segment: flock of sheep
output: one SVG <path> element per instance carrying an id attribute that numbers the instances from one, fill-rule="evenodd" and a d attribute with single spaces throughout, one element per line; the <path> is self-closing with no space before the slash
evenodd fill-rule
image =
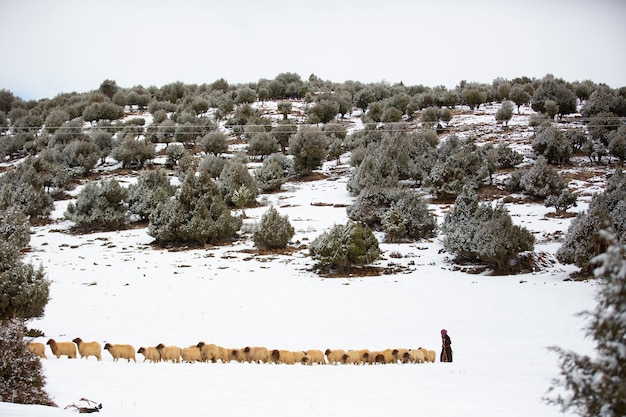
<path id="1" fill-rule="evenodd" d="M 403 363 L 417 363 L 436 362 L 436 352 L 425 348 L 411 349 L 387 349 L 380 351 L 372 351 L 365 349 L 358 350 L 328 349 L 324 352 L 320 350 L 296 351 L 270 349 L 263 347 L 250 347 L 230 349 L 215 345 L 199 342 L 198 344 L 185 348 L 160 344 L 153 347 L 140 347 L 136 352 L 143 355 L 144 359 L 151 362 L 170 361 L 175 363 L 184 362 L 218 362 L 227 363 L 232 361 L 255 363 L 292 364 L 300 363 L 305 365 L 322 364 L 380 364 Z M 98 361 L 102 360 L 102 348 L 99 342 L 85 342 L 80 338 L 76 338 L 71 342 L 57 342 L 53 339 L 49 339 L 46 344 L 50 346 L 52 353 L 58 358 L 65 355 L 69 358 L 76 358 L 78 353 L 81 358 L 96 357 Z M 115 362 L 121 359 L 136 362 L 135 348 L 128 344 L 114 344 L 106 343 L 104 349 L 109 351 Z M 47 359 L 45 352 L 45 344 L 37 342 L 28 343 L 28 349 L 36 355 Z"/>

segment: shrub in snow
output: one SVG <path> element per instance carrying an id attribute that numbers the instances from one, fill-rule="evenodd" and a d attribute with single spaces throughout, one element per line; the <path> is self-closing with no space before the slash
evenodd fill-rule
<path id="1" fill-rule="evenodd" d="M 215 155 L 209 154 L 202 159 L 198 165 L 198 170 L 207 172 L 211 178 L 219 178 L 222 171 L 226 164 L 226 159 Z"/>
<path id="2" fill-rule="evenodd" d="M 624 161 L 626 158 L 626 126 L 623 125 L 616 130 L 609 133 L 608 140 L 609 138 L 608 150 L 612 155 L 620 160 L 620 163 L 623 167 Z"/>
<path id="3" fill-rule="evenodd" d="M 506 185 L 507 189 L 514 192 L 519 191 L 524 192 L 532 197 L 543 199 L 551 195 L 559 196 L 565 188 L 566 184 L 558 173 L 554 167 L 550 166 L 545 158 L 540 156 L 535 163 L 529 170 L 519 171 L 515 171 Z"/>
<path id="4" fill-rule="evenodd" d="M 288 120 L 283 120 L 275 126 L 272 129 L 270 133 L 276 140 L 280 147 L 282 152 L 285 153 L 289 143 L 291 137 L 295 135 L 298 129 L 295 124 Z"/>
<path id="5" fill-rule="evenodd" d="M 120 137 L 111 153 L 112 158 L 122 163 L 123 168 L 139 167 L 140 168 L 148 161 L 155 157 L 155 146 L 146 140 L 138 139 L 136 138 L 134 133 L 128 133 Z"/>
<path id="6" fill-rule="evenodd" d="M 253 158 L 257 157 L 263 159 L 267 156 L 272 154 L 278 151 L 279 146 L 274 136 L 267 132 L 263 131 L 264 132 L 257 132 L 252 135 L 248 142 L 247 153 Z"/>
<path id="7" fill-rule="evenodd" d="M 568 163 L 572 153 L 572 148 L 570 143 L 566 138 L 562 131 L 552 123 L 544 123 L 538 127 L 536 135 L 532 145 L 533 149 L 537 155 L 545 157 L 549 164 L 550 163 L 561 164 Z"/>
<path id="8" fill-rule="evenodd" d="M 326 160 L 328 141 L 326 134 L 317 128 L 303 128 L 290 138 L 289 143 L 289 152 L 293 157 L 293 166 L 295 174 L 300 177 L 308 175 L 315 169 L 321 166 L 322 162 Z"/>
<path id="9" fill-rule="evenodd" d="M 584 274 L 590 275 L 593 267 L 591 260 L 606 250 L 605 242 L 600 233 L 601 229 L 611 228 L 620 242 L 626 242 L 626 177 L 619 168 L 608 180 L 605 192 L 593 196 L 587 211 L 579 213 L 569 226 L 562 245 L 556 253 L 557 260 L 565 264 L 573 264 L 579 267 Z"/>
<path id="10" fill-rule="evenodd" d="M 562 216 L 566 213 L 569 208 L 576 206 L 577 198 L 577 194 L 573 193 L 566 189 L 565 189 L 558 195 L 549 195 L 545 200 L 544 205 L 547 207 L 554 207 L 556 211 L 556 216 Z"/>
<path id="11" fill-rule="evenodd" d="M 69 203 L 65 212 L 64 216 L 75 223 L 74 227 L 83 232 L 87 232 L 97 230 L 116 230 L 125 226 L 128 222 L 128 216 L 126 202 L 125 202 L 128 195 L 128 190 L 124 188 L 114 179 L 98 183 L 90 182 L 85 185 L 78 195 L 76 203 Z"/>
<path id="12" fill-rule="evenodd" d="M 383 157 L 377 158 L 376 156 L 366 155 L 360 165 L 352 171 L 346 187 L 350 193 L 357 196 L 363 190 L 372 187 L 396 187 L 398 183 L 398 173 L 392 159 L 388 157 Z"/>
<path id="13" fill-rule="evenodd" d="M 242 224 L 241 218 L 232 216 L 222 197 L 219 188 L 206 172 L 202 171 L 197 176 L 194 171 L 189 170 L 175 197 L 158 205 L 156 210 L 150 215 L 150 222 L 148 228 L 148 234 L 156 239 L 160 245 L 178 244 L 198 244 L 215 243 L 235 237 Z"/>
<path id="14" fill-rule="evenodd" d="M 500 107 L 497 111 L 495 116 L 497 121 L 506 125 L 508 125 L 508 123 L 513 116 L 514 106 L 512 102 L 508 100 L 502 102 Z"/>
<path id="15" fill-rule="evenodd" d="M 258 187 L 254 178 L 250 173 L 247 166 L 244 163 L 236 161 L 228 161 L 225 165 L 220 174 L 218 183 L 225 202 L 228 204 L 235 204 L 233 200 L 234 195 L 242 186 L 246 187 L 249 193 L 250 193 L 248 201 L 252 201 L 255 200 L 258 194 Z"/>
<path id="16" fill-rule="evenodd" d="M 581 313 L 590 319 L 585 332 L 596 342 L 595 356 L 582 355 L 559 347 L 550 348 L 559 355 L 560 377 L 554 379 L 548 394 L 557 392 L 557 396 L 545 398 L 548 403 L 558 405 L 564 412 L 572 410 L 582 416 L 620 417 L 626 415 L 626 313 L 626 246 L 607 232 L 602 232 L 602 238 L 608 241 L 603 245 L 608 246 L 606 252 L 594 258 L 593 263 L 596 267 L 593 274 L 601 281 L 596 298 L 597 304 L 594 310 Z"/>
<path id="17" fill-rule="evenodd" d="M 165 151 L 167 159 L 166 164 L 170 166 L 174 166 L 177 165 L 178 161 L 185 156 L 187 152 L 183 144 L 179 143 L 175 143 L 167 146 Z"/>
<path id="18" fill-rule="evenodd" d="M 62 154 L 64 165 L 72 169 L 78 174 L 83 176 L 90 173 L 100 158 L 101 150 L 96 144 L 89 140 L 74 140 L 65 146 L 62 151 Z"/>
<path id="19" fill-rule="evenodd" d="M 165 170 L 160 169 L 156 170 L 142 171 L 139 176 L 137 182 L 128 186 L 128 195 L 127 200 L 129 213 L 137 215 L 143 221 L 147 221 L 152 213 L 160 203 L 164 202 L 174 195 L 176 188 L 171 184 Z"/>
<path id="20" fill-rule="evenodd" d="M 253 239 L 255 246 L 261 249 L 280 249 L 285 248 L 295 233 L 294 229 L 290 223 L 287 216 L 281 216 L 274 207 L 270 207 L 263 215 L 260 221 L 255 227 L 253 235 Z"/>
<path id="21" fill-rule="evenodd" d="M 16 207 L 25 214 L 31 217 L 32 221 L 42 220 L 48 217 L 52 210 L 53 206 L 53 198 L 44 190 L 44 181 L 47 177 L 35 169 L 36 159 L 28 157 L 23 163 L 17 165 L 16 169 L 8 171 L 0 177 L 0 209 L 3 210 L 12 206 Z"/>
<path id="22" fill-rule="evenodd" d="M 49 283 L 46 279 L 42 268 L 35 269 L 32 265 L 23 263 L 19 253 L 28 243 L 30 239 L 30 226 L 26 216 L 16 208 L 12 207 L 8 209 L 0 211 L 0 322 L 7 319 L 16 318 L 28 319 L 42 316 L 49 297 Z"/>
<path id="23" fill-rule="evenodd" d="M 25 339 L 25 326 L 23 321 L 18 319 L 0 321 L 0 402 L 5 402 L 25 404 L 37 404 L 51 406 L 56 406 L 45 390 L 45 378 L 42 367 L 41 360 L 27 349 L 27 343 Z"/>
<path id="24" fill-rule="evenodd" d="M 504 206 L 499 204 L 493 209 L 489 203 L 479 203 L 477 195 L 472 186 L 466 185 L 455 201 L 454 209 L 445 215 L 442 231 L 445 235 L 444 242 L 444 248 L 449 252 L 455 254 L 458 259 L 473 262 L 477 261 L 489 264 L 498 273 L 509 273 L 514 270 L 514 259 L 519 253 L 534 250 L 534 236 L 525 228 L 514 225 L 508 212 Z"/>
<path id="25" fill-rule="evenodd" d="M 349 222 L 344 225 L 336 225 L 328 231 L 323 233 L 311 242 L 309 249 L 311 256 L 319 262 L 320 266 L 330 266 L 342 271 L 346 271 L 355 266 L 361 266 L 374 262 L 380 255 L 380 251 L 377 239 L 369 227 L 353 222 Z"/>
<path id="26" fill-rule="evenodd" d="M 563 115 L 570 114 L 576 112 L 577 99 L 575 94 L 568 84 L 563 79 L 556 79 L 550 74 L 543 78 L 531 97 L 531 108 L 537 112 L 546 113 L 545 103 L 550 100 L 558 104 L 558 114 Z"/>

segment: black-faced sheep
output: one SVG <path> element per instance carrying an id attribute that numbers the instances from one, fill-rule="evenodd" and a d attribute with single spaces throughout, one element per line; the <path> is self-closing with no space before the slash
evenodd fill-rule
<path id="1" fill-rule="evenodd" d="M 270 354 L 268 349 L 264 347 L 245 347 L 244 351 L 247 357 L 247 361 L 253 363 L 268 363 L 270 360 Z"/>
<path id="2" fill-rule="evenodd" d="M 286 350 L 278 350 L 276 349 L 271 352 L 271 361 L 277 364 L 289 364 L 291 365 L 296 363 L 293 352 Z"/>
<path id="3" fill-rule="evenodd" d="M 115 344 L 105 343 L 104 349 L 109 351 L 113 358 L 114 363 L 120 359 L 120 358 L 127 359 L 127 362 L 130 362 L 131 358 L 136 363 L 135 351 L 133 346 L 128 344 Z"/>
<path id="4" fill-rule="evenodd" d="M 148 360 L 152 363 L 159 362 L 161 361 L 161 357 L 160 353 L 157 349 L 156 347 L 140 347 L 137 353 L 142 354 L 144 357 L 144 363 L 147 359 Z"/>
<path id="5" fill-rule="evenodd" d="M 47 359 L 47 356 L 45 354 L 45 345 L 41 343 L 37 342 L 31 342 L 27 344 L 27 349 L 31 352 L 37 356 L 42 358 Z"/>
<path id="6" fill-rule="evenodd" d="M 66 356 L 69 358 L 76 358 L 77 353 L 76 352 L 76 346 L 71 342 L 57 342 L 53 339 L 49 339 L 46 344 L 50 346 L 52 352 L 58 359 L 61 356 Z"/>
<path id="7" fill-rule="evenodd" d="M 404 356 L 406 352 L 407 353 L 408 353 L 408 349 L 402 348 L 398 349 L 393 349 L 392 354 L 396 360 L 396 362 L 400 361 L 402 363 L 407 363 Z"/>
<path id="8" fill-rule="evenodd" d="M 339 364 L 343 364 L 344 362 L 343 357 L 346 353 L 345 350 L 341 349 L 328 349 L 325 351 L 325 355 L 328 360 L 328 363 L 334 365 Z"/>
<path id="9" fill-rule="evenodd" d="M 99 362 L 101 359 L 101 346 L 98 342 L 92 341 L 94 342 L 85 342 L 80 338 L 78 337 L 72 340 L 78 347 L 78 351 L 82 359 L 83 358 L 87 358 L 87 360 L 89 356 L 95 356 Z"/>
<path id="10" fill-rule="evenodd" d="M 161 360 L 166 361 L 171 361 L 174 363 L 179 363 L 181 356 L 181 349 L 176 346 L 166 346 L 161 343 L 155 347 L 160 353 Z"/>
<path id="11" fill-rule="evenodd" d="M 358 351 L 352 350 L 348 350 L 343 356 L 343 363 L 346 364 L 361 364 L 362 362 L 361 355 Z"/>
<path id="12" fill-rule="evenodd" d="M 306 356 L 306 352 L 302 351 L 294 351 L 293 354 L 295 363 L 303 363 L 303 360 Z"/>

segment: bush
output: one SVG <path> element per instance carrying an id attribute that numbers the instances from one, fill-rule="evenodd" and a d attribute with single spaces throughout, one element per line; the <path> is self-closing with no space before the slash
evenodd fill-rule
<path id="1" fill-rule="evenodd" d="M 516 192 L 520 191 L 526 193 L 530 196 L 540 199 L 544 199 L 552 195 L 559 196 L 566 187 L 566 183 L 562 179 L 556 170 L 548 164 L 545 158 L 539 157 L 533 166 L 529 170 L 521 171 L 516 171 L 511 175 L 511 179 L 507 182 L 506 187 L 509 191 Z"/>
<path id="2" fill-rule="evenodd" d="M 249 200 L 251 201 L 255 200 L 258 194 L 258 187 L 254 178 L 250 173 L 246 165 L 240 162 L 234 161 L 228 161 L 220 173 L 218 182 L 225 202 L 229 204 L 233 203 L 233 195 L 241 186 L 245 186 L 250 193 Z"/>
<path id="3" fill-rule="evenodd" d="M 315 169 L 321 166 L 322 162 L 326 159 L 328 141 L 326 136 L 320 129 L 314 128 L 306 128 L 298 131 L 289 141 L 289 151 L 293 157 L 293 166 L 295 174 L 300 177 L 308 175 Z"/>
<path id="4" fill-rule="evenodd" d="M 30 217 L 32 222 L 43 220 L 47 218 L 51 212 L 54 204 L 52 197 L 44 191 L 44 182 L 45 176 L 38 172 L 34 166 L 38 161 L 29 157 L 22 163 L 17 165 L 15 170 L 4 173 L 0 178 L 0 210 L 4 210 L 12 206 L 19 208 L 19 210 Z"/>
<path id="5" fill-rule="evenodd" d="M 0 322 L 0 402 L 6 402 L 24 404 L 37 404 L 49 406 L 56 406 L 45 390 L 45 377 L 40 359 L 27 350 L 27 343 L 25 339 L 25 324 L 20 318 Z"/>
<path id="6" fill-rule="evenodd" d="M 550 123 L 546 124 L 542 124 L 537 130 L 537 134 L 532 144 L 533 149 L 537 155 L 545 157 L 549 163 L 563 164 L 568 163 L 572 153 L 572 148 L 570 143 L 560 129 Z"/>
<path id="7" fill-rule="evenodd" d="M 174 199 L 170 199 L 158 205 L 156 210 L 151 214 L 148 234 L 154 237 L 159 245 L 184 244 L 204 245 L 208 243 L 217 243 L 235 237 L 242 224 L 241 218 L 232 216 L 224 201 L 217 185 L 204 170 L 197 176 L 194 171 L 189 171 L 186 176 Z"/>
<path id="8" fill-rule="evenodd" d="M 378 242 L 372 231 L 369 227 L 353 222 L 349 222 L 345 225 L 336 225 L 330 230 L 323 233 L 311 242 L 309 249 L 311 256 L 319 262 L 320 266 L 330 266 L 335 268 L 342 272 L 346 272 L 356 266 L 360 266 L 374 262 L 380 255 L 380 251 Z"/>
<path id="9" fill-rule="evenodd" d="M 200 143 L 201 148 L 205 153 L 210 154 L 217 156 L 228 151 L 227 136 L 223 132 L 219 131 L 214 131 L 208 133 L 201 138 Z"/>
<path id="10" fill-rule="evenodd" d="M 259 187 L 264 192 L 268 192 L 280 190 L 282 185 L 286 181 L 291 165 L 291 161 L 282 154 L 274 154 L 264 160 L 263 165 L 254 171 L 254 176 Z"/>
<path id="11" fill-rule="evenodd" d="M 294 229 L 290 223 L 287 216 L 281 216 L 274 207 L 270 207 L 263 215 L 260 221 L 254 229 L 253 239 L 255 246 L 261 249 L 269 249 L 269 250 L 285 248 L 295 233 Z"/>
<path id="12" fill-rule="evenodd" d="M 444 248 L 449 252 L 455 254 L 460 260 L 473 262 L 478 261 L 490 265 L 498 273 L 510 273 L 513 269 L 515 257 L 521 252 L 533 250 L 534 244 L 534 237 L 527 229 L 514 225 L 508 212 L 504 206 L 499 203 L 494 209 L 487 203 L 479 203 L 475 192 L 470 186 L 465 186 L 455 201 L 454 209 L 446 214 L 442 228 L 444 235 Z"/>
<path id="13" fill-rule="evenodd" d="M 23 263 L 20 257 L 21 250 L 27 245 L 30 239 L 30 226 L 26 217 L 18 208 L 12 207 L 8 209 L 0 211 L 0 322 L 14 318 L 29 319 L 43 316 L 45 307 L 49 298 L 49 283 L 46 279 L 42 268 L 35 269 L 32 265 Z"/>
<path id="14" fill-rule="evenodd" d="M 175 187 L 171 183 L 164 170 L 158 170 L 154 171 L 142 171 L 140 174 L 136 184 L 131 184 L 128 188 L 128 198 L 127 196 L 128 209 L 130 213 L 138 216 L 140 220 L 147 221 L 152 213 L 154 212 L 159 204 L 164 202 L 174 195 L 175 191 Z"/>
<path id="15" fill-rule="evenodd" d="M 126 226 L 128 222 L 127 206 L 125 202 L 129 192 L 124 188 L 114 179 L 109 180 L 101 183 L 90 182 L 86 184 L 79 194 L 75 204 L 70 201 L 64 214 L 67 219 L 75 222 L 75 228 L 83 232 L 88 232 L 98 230 L 117 230 Z"/>
<path id="16" fill-rule="evenodd" d="M 119 141 L 114 148 L 111 155 L 114 159 L 122 163 L 123 168 L 128 168 L 135 167 L 142 168 L 145 162 L 154 158 L 156 153 L 154 145 L 146 140 L 142 140 L 136 139 L 131 133 Z"/>

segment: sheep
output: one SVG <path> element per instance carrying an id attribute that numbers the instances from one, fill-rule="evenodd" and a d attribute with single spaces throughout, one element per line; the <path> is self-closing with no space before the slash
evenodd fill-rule
<path id="1" fill-rule="evenodd" d="M 161 361 L 161 357 L 160 353 L 157 349 L 156 347 L 140 347 L 137 353 L 142 354 L 144 357 L 144 363 L 147 359 L 148 360 L 152 363 L 159 362 Z"/>
<path id="2" fill-rule="evenodd" d="M 368 363 L 368 356 L 370 351 L 367 349 L 361 349 L 357 351 L 359 354 L 360 358 L 360 362 L 361 364 Z"/>
<path id="3" fill-rule="evenodd" d="M 46 344 L 50 346 L 53 354 L 58 358 L 61 356 L 65 355 L 69 358 L 76 358 L 76 346 L 71 342 L 57 342 L 53 339 L 49 339 Z"/>
<path id="4" fill-rule="evenodd" d="M 331 364 L 335 365 L 338 363 L 344 363 L 343 358 L 346 352 L 342 349 L 328 349 L 324 352 L 328 360 L 328 363 Z"/>
<path id="5" fill-rule="evenodd" d="M 174 363 L 179 363 L 181 356 L 181 349 L 176 346 L 166 346 L 161 343 L 155 347 L 159 352 L 162 361 L 170 361 L 170 360 Z"/>
<path id="6" fill-rule="evenodd" d="M 433 350 L 429 350 L 422 347 L 421 347 L 418 349 L 422 351 L 424 355 L 425 361 L 426 362 L 434 363 L 436 359 L 436 352 Z"/>
<path id="7" fill-rule="evenodd" d="M 113 358 L 114 363 L 120 358 L 127 359 L 127 362 L 130 362 L 131 359 L 136 363 L 135 351 L 133 346 L 128 344 L 115 344 L 105 343 L 104 349 L 109 351 Z"/>
<path id="8" fill-rule="evenodd" d="M 78 351 L 80 355 L 81 359 L 84 358 L 88 359 L 90 355 L 91 356 L 95 356 L 99 362 L 101 359 L 101 345 L 97 342 L 85 342 L 79 337 L 72 340 L 78 347 Z"/>
<path id="9" fill-rule="evenodd" d="M 326 362 L 324 354 L 321 350 L 309 350 L 304 353 L 306 354 L 302 361 L 304 363 L 311 365 L 315 363 L 318 364 L 326 364 Z"/>
<path id="10" fill-rule="evenodd" d="M 294 362 L 297 363 L 303 363 L 303 360 L 306 356 L 306 352 L 302 351 L 294 351 L 293 353 L 292 351 L 294 358 Z"/>
<path id="11" fill-rule="evenodd" d="M 349 350 L 343 355 L 342 362 L 345 364 L 360 364 L 362 363 L 361 354 L 357 351 L 353 350 Z"/>
<path id="12" fill-rule="evenodd" d="M 271 351 L 271 359 L 274 363 L 279 364 L 289 364 L 291 365 L 296 363 L 294 355 L 294 352 L 286 350 L 278 350 L 276 349 Z"/>
<path id="13" fill-rule="evenodd" d="M 183 361 L 191 363 L 197 361 L 202 361 L 202 354 L 200 349 L 197 345 L 193 345 L 186 348 L 180 349 L 180 354 Z"/>
<path id="14" fill-rule="evenodd" d="M 403 363 L 404 363 L 408 362 L 405 359 L 404 354 L 407 353 L 408 353 L 408 349 L 402 348 L 398 349 L 394 349 L 392 352 L 392 355 L 396 358 L 396 362 L 399 361 Z"/>
<path id="15" fill-rule="evenodd" d="M 247 347 L 243 349 L 246 354 L 248 362 L 257 363 L 268 363 L 270 360 L 270 354 L 268 349 L 264 347 Z"/>
<path id="16" fill-rule="evenodd" d="M 403 360 L 410 363 L 424 363 L 425 359 L 423 350 L 418 349 L 410 349 L 409 351 L 404 353 L 403 356 Z"/>
<path id="17" fill-rule="evenodd" d="M 238 362 L 247 362 L 248 360 L 248 356 L 246 351 L 245 353 L 245 349 L 231 349 L 230 354 L 231 357 Z"/>
<path id="18" fill-rule="evenodd" d="M 45 354 L 45 346 L 43 343 L 35 342 L 31 342 L 27 344 L 27 349 L 35 355 L 44 359 L 47 359 L 47 356 Z"/>
<path id="19" fill-rule="evenodd" d="M 206 344 L 202 341 L 197 344 L 197 346 L 200 350 L 202 357 L 202 362 L 206 362 L 210 361 L 214 363 L 219 359 L 222 359 L 223 357 L 221 350 L 221 348 L 214 344 Z"/>

